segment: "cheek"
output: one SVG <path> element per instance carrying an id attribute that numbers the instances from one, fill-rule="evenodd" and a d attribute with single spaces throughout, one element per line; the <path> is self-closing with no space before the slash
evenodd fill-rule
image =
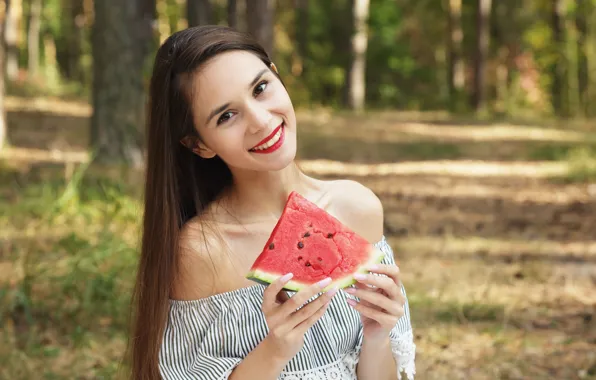
<path id="1" fill-rule="evenodd" d="M 292 104 L 291 99 L 287 91 L 284 87 L 279 81 L 272 84 L 273 88 L 271 88 L 271 93 L 268 99 L 268 103 L 273 109 L 287 111 L 292 109 Z"/>
<path id="2" fill-rule="evenodd" d="M 244 151 L 244 137 L 240 128 L 234 127 L 227 129 L 223 129 L 215 132 L 211 137 L 212 144 L 211 149 L 216 152 L 216 154 L 226 157 L 232 157 Z"/>

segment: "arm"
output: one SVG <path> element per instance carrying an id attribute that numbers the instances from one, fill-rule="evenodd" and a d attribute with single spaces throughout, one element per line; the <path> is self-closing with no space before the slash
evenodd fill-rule
<path id="1" fill-rule="evenodd" d="M 362 316 L 364 331 L 357 373 L 359 380 L 378 379 L 401 379 L 401 373 L 405 372 L 410 380 L 414 379 L 415 369 L 415 346 L 412 336 L 409 307 L 405 290 L 399 279 L 399 271 L 395 263 L 392 249 L 387 243 L 384 237 L 384 212 L 382 204 L 378 197 L 369 189 L 354 181 L 341 181 L 341 191 L 337 191 L 338 205 L 332 209 L 339 219 L 372 243 L 376 243 L 377 247 L 386 254 L 382 263 L 385 268 L 379 273 L 393 279 L 395 281 L 372 284 L 376 286 L 383 285 L 392 292 L 392 297 L 380 299 L 379 294 L 366 293 L 368 300 L 361 300 L 357 305 L 353 305 Z M 372 304 L 385 304 L 384 310 L 392 309 L 392 313 L 377 315 L 368 308 Z M 357 286 L 357 294 L 351 293 L 358 298 L 366 288 L 361 286 Z"/>
<path id="2" fill-rule="evenodd" d="M 243 359 L 233 371 L 229 377 L 229 380 L 276 380 L 286 365 L 288 361 L 276 356 L 269 344 L 267 339 L 264 339 L 260 344 Z"/>
<path id="3" fill-rule="evenodd" d="M 390 380 L 395 379 L 396 368 L 395 363 L 391 354 L 390 339 L 386 338 L 377 342 L 369 340 L 364 340 L 360 352 L 359 362 L 357 368 L 357 378 L 363 380 L 369 379 Z"/>
<path id="4" fill-rule="evenodd" d="M 403 285 L 399 285 L 402 300 L 403 304 L 399 319 L 393 325 L 389 333 L 379 338 L 377 334 L 368 337 L 364 334 L 358 369 L 358 379 L 376 378 L 381 379 L 401 380 L 402 372 L 406 374 L 408 380 L 413 380 L 415 373 L 415 355 L 416 347 L 413 337 L 409 306 L 405 289 Z M 382 264 L 386 267 L 377 272 L 388 275 L 396 284 L 400 284 L 398 270 L 393 258 L 393 252 L 384 239 L 381 243 L 381 249 L 386 253 Z"/>

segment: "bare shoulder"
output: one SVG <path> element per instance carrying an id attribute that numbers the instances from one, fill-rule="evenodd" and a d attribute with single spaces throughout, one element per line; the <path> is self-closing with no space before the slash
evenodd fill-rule
<path id="1" fill-rule="evenodd" d="M 176 273 L 173 281 L 171 298 L 182 300 L 206 298 L 212 295 L 216 292 L 216 278 L 215 273 L 218 266 L 217 261 L 225 247 L 223 240 L 219 238 L 207 224 L 202 222 L 197 217 L 187 222 L 183 227 L 180 233 L 178 243 L 178 263 Z"/>
<path id="2" fill-rule="evenodd" d="M 330 194 L 329 212 L 337 218 L 337 219 L 372 243 L 377 242 L 382 239 L 383 233 L 384 213 L 382 203 L 376 194 L 370 189 L 357 181 L 351 180 L 337 180 L 332 182 L 329 190 Z"/>

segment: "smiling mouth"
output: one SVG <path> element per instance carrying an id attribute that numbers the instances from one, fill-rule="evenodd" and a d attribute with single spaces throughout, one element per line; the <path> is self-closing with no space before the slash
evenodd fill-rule
<path id="1" fill-rule="evenodd" d="M 280 142 L 282 137 L 283 131 L 282 127 L 284 126 L 283 121 L 279 126 L 272 131 L 272 133 L 256 145 L 256 146 L 249 150 L 251 152 L 266 152 L 270 150 L 274 147 Z"/>

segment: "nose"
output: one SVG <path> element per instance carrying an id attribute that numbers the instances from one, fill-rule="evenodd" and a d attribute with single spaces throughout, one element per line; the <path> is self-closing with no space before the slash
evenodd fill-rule
<path id="1" fill-rule="evenodd" d="M 248 120 L 248 131 L 253 134 L 259 132 L 263 129 L 267 129 L 272 120 L 273 116 L 270 111 L 261 104 L 254 102 L 247 107 Z"/>

